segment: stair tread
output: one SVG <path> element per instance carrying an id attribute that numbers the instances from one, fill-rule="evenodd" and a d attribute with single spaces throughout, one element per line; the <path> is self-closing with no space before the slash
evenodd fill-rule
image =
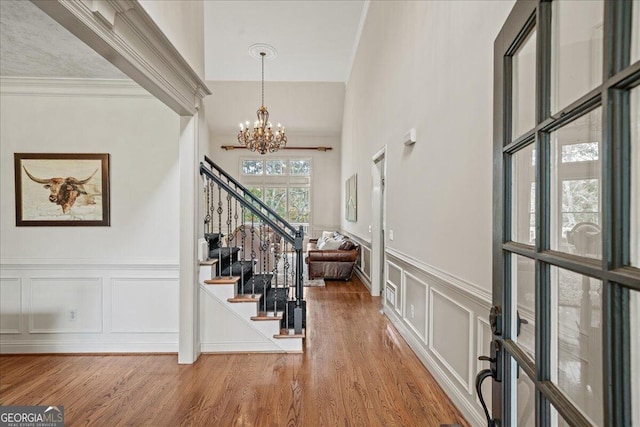
<path id="1" fill-rule="evenodd" d="M 270 320 L 282 320 L 283 316 L 283 312 L 274 313 L 276 312 L 268 312 L 260 311 L 257 316 L 253 316 L 252 315 L 251 320 L 257 321 Z"/>
<path id="2" fill-rule="evenodd" d="M 274 335 L 274 338 L 282 339 L 291 338 L 305 338 L 306 336 L 306 330 L 307 329 L 303 328 L 301 333 L 299 334 L 295 334 L 293 330 L 285 329 L 281 329 L 279 334 Z"/>
<path id="3" fill-rule="evenodd" d="M 218 261 L 217 259 L 213 259 L 209 258 L 209 259 L 202 261 L 200 263 L 201 266 L 208 265 L 214 265 L 218 263 Z"/>
<path id="4" fill-rule="evenodd" d="M 230 298 L 226 301 L 233 303 L 255 302 L 259 302 L 262 295 L 260 294 L 250 295 L 252 294 L 239 294 L 234 297 L 235 298 Z"/>
<path id="5" fill-rule="evenodd" d="M 238 276 L 218 276 L 211 279 L 209 279 L 204 281 L 205 284 L 211 284 L 215 285 L 218 284 L 222 285 L 227 284 L 233 284 L 237 283 L 240 279 L 240 277 Z"/>

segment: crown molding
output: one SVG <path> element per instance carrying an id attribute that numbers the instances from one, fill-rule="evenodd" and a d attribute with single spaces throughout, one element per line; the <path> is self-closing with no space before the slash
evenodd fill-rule
<path id="1" fill-rule="evenodd" d="M 14 77 L 0 77 L 0 92 L 4 95 L 33 96 L 61 96 L 76 97 L 80 96 L 93 97 L 103 97 L 142 98 L 151 98 L 155 99 L 150 93 L 131 80 L 111 79 L 32 78 Z"/>
<path id="2" fill-rule="evenodd" d="M 204 82 L 182 56 L 150 17 L 137 0 L 34 0 L 33 3 L 81 40 L 181 116 L 193 115 L 198 110 L 203 97 L 212 93 Z"/>

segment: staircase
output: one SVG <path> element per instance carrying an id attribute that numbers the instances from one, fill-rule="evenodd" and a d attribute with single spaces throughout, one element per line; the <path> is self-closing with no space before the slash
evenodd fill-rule
<path id="1" fill-rule="evenodd" d="M 233 320 L 248 325 L 272 345 L 269 351 L 301 352 L 306 330 L 306 302 L 303 297 L 302 256 L 303 230 L 294 228 L 263 202 L 209 159 L 205 156 L 205 161 L 200 166 L 200 172 L 204 180 L 204 224 L 207 259 L 201 263 L 199 278 L 201 288 L 220 304 L 216 308 L 228 310 L 234 314 Z"/>

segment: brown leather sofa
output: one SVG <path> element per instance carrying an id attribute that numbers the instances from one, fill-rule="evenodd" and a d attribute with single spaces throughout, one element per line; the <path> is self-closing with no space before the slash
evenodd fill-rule
<path id="1" fill-rule="evenodd" d="M 318 249 L 318 239 L 310 239 L 307 245 L 307 254 L 305 261 L 308 265 L 308 269 L 309 279 L 314 279 L 321 278 L 328 279 L 349 280 L 352 276 L 359 253 L 359 245 L 349 238 L 338 233 L 334 233 L 336 239 L 342 239 L 339 249 L 330 249 L 326 250 Z"/>

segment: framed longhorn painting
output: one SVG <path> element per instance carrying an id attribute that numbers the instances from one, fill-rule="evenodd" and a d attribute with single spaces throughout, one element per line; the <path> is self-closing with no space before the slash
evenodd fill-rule
<path id="1" fill-rule="evenodd" d="M 109 167 L 109 154 L 49 153 L 14 153 L 15 184 L 16 226 L 110 226 Z"/>

